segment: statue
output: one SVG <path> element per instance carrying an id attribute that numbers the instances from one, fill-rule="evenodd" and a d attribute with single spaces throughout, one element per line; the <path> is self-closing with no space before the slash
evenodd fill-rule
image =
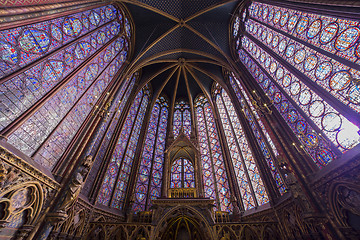
<path id="1" fill-rule="evenodd" d="M 86 157 L 84 161 L 78 169 L 70 181 L 68 189 L 64 198 L 61 204 L 58 208 L 57 212 L 61 212 L 64 213 L 72 207 L 76 201 L 78 197 L 85 182 L 87 176 L 91 168 L 92 162 L 92 155 L 91 157 L 90 155 Z"/>

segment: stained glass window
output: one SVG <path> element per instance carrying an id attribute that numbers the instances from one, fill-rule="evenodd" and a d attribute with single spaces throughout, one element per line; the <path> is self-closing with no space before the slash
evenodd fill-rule
<path id="1" fill-rule="evenodd" d="M 121 88 L 117 93 L 113 101 L 109 112 L 110 114 L 109 116 L 105 116 L 97 130 L 88 146 L 86 151 L 85 156 L 89 155 L 93 156 L 94 161 L 93 166 L 87 178 L 87 180 L 82 192 L 86 194 L 91 188 L 91 186 L 95 179 L 98 173 L 99 167 L 102 161 L 105 156 L 106 150 L 108 147 L 116 126 L 121 115 L 124 109 L 125 104 L 132 90 L 135 83 L 136 75 L 135 77 L 135 73 L 132 77 L 128 78 Z"/>
<path id="2" fill-rule="evenodd" d="M 170 188 L 195 188 L 195 181 L 194 168 L 193 164 L 190 160 L 183 158 L 179 158 L 172 163 L 170 173 L 171 171 L 170 178 Z"/>
<path id="3" fill-rule="evenodd" d="M 127 115 L 124 125 L 123 125 L 112 156 L 109 163 L 98 198 L 98 202 L 103 205 L 110 206 L 118 209 L 122 209 L 126 190 L 133 161 L 140 132 L 147 106 L 149 101 L 150 95 L 149 89 L 146 85 L 137 95 Z"/>
<path id="4" fill-rule="evenodd" d="M 168 114 L 168 101 L 162 96 L 157 99 L 157 100 L 153 108 L 148 126 L 145 143 L 141 157 L 137 183 L 135 189 L 135 201 L 132 209 L 136 212 L 145 210 L 151 206 L 151 200 L 160 197 L 161 191 L 165 144 L 167 124 Z"/>
<path id="5" fill-rule="evenodd" d="M 276 164 L 275 156 L 278 156 L 278 152 L 266 129 L 249 98 L 246 93 L 239 80 L 232 73 L 229 77 L 231 84 L 242 107 L 242 110 L 247 119 L 259 145 L 264 156 L 273 178 L 281 194 L 285 193 L 285 186 L 282 178 L 279 172 L 277 162 Z"/>
<path id="6" fill-rule="evenodd" d="M 176 102 L 175 105 L 173 123 L 173 129 L 174 137 L 176 138 L 179 134 L 181 130 L 182 129 L 185 134 L 190 138 L 191 130 L 191 112 L 189 104 L 182 100 Z"/>
<path id="7" fill-rule="evenodd" d="M 8 131 L 14 121 L 22 119 L 8 137 L 10 143 L 48 169 L 52 169 L 60 158 L 98 101 L 106 93 L 108 86 L 114 83 L 113 79 L 119 72 L 126 58 L 130 40 L 123 33 L 122 10 L 118 9 L 112 5 L 94 5 L 88 10 L 10 29 L 0 31 L 0 76 L 2 80 L 0 87 L 0 131 Z"/>
<path id="8" fill-rule="evenodd" d="M 292 10 L 253 1 L 249 8 L 249 18 L 245 20 L 246 31 L 241 41 L 242 48 L 238 48 L 239 57 L 266 93 L 302 143 L 302 147 L 307 151 L 317 165 L 321 167 L 333 160 L 342 152 L 343 153 L 353 148 L 360 143 L 360 127 L 350 121 L 359 115 L 360 88 L 351 80 L 360 78 L 360 64 L 358 51 L 360 44 L 359 39 L 360 35 L 359 22 L 351 20 Z"/>
<path id="9" fill-rule="evenodd" d="M 250 209 L 263 204 L 267 203 L 269 199 L 267 194 L 257 166 L 254 159 L 251 149 L 234 107 L 228 95 L 224 90 L 217 86 L 214 93 L 217 107 L 224 131 L 231 158 L 241 195 L 243 207 L 246 210 Z"/>
<path id="10" fill-rule="evenodd" d="M 209 103 L 204 95 L 200 95 L 195 100 L 196 115 L 198 132 L 198 138 L 200 149 L 203 181 L 205 197 L 208 197 L 216 200 L 217 208 L 218 210 L 231 212 L 232 208 L 230 201 L 230 192 L 227 174 L 224 163 L 222 151 L 215 123 L 213 112 Z"/>

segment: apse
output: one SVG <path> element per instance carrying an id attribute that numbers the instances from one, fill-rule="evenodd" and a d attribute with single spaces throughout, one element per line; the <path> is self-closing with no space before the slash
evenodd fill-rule
<path id="1" fill-rule="evenodd" d="M 52 0 L 13 0 L 4 2 L 0 10 L 0 239 L 105 239 L 113 240 L 188 239 L 228 240 L 233 239 L 357 239 L 359 235 L 359 221 L 360 119 L 360 4 L 349 0 L 328 2 L 319 0 L 198 0 L 194 1 L 174 0 L 117 0 L 113 1 L 83 0 L 57 2 Z"/>

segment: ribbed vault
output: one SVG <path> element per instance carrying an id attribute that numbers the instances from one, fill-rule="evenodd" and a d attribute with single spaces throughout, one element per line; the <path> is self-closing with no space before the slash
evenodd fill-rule
<path id="1" fill-rule="evenodd" d="M 184 1 L 126 1 L 120 1 L 127 6 L 133 17 L 135 28 L 135 46 L 133 60 L 128 67 L 126 76 L 141 70 L 141 77 L 138 91 L 150 81 L 156 97 L 163 93 L 170 97 L 173 103 L 178 98 L 185 98 L 191 102 L 198 94 L 202 92 L 209 97 L 214 80 L 224 86 L 222 74 L 223 69 L 232 69 L 236 65 L 231 58 L 229 43 L 229 23 L 231 15 L 238 2 L 233 0 L 223 1 L 210 1 L 200 0 L 188 2 Z"/>

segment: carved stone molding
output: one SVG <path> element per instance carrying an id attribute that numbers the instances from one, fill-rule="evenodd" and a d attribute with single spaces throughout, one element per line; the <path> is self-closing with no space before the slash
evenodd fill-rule
<path id="1" fill-rule="evenodd" d="M 17 156 L 10 152 L 6 149 L 1 146 L 0 147 L 0 159 L 9 164 L 13 166 L 32 177 L 53 189 L 57 190 L 60 188 L 60 184 L 56 181 L 39 170 L 33 166 Z"/>

